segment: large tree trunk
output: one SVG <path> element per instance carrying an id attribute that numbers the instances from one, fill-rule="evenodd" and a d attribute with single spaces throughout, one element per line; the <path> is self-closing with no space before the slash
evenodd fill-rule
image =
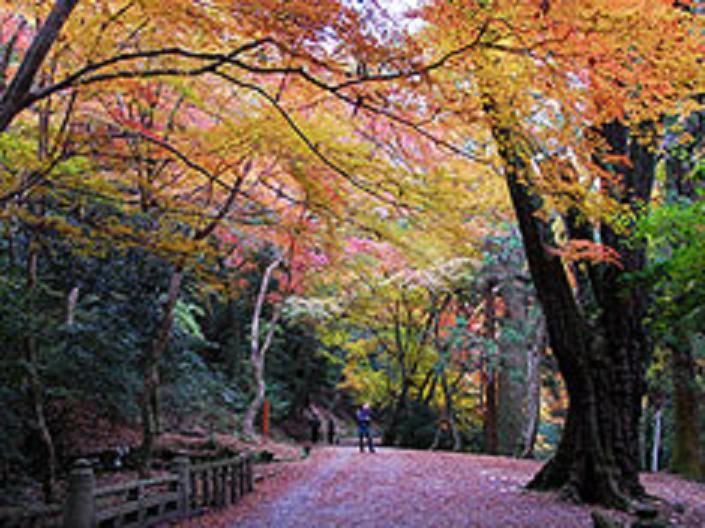
<path id="1" fill-rule="evenodd" d="M 632 250 L 622 252 L 623 271 L 613 267 L 593 267 L 591 277 L 599 316 L 594 323 L 585 318 L 590 312 L 579 305 L 560 258 L 545 251 L 552 242 L 552 231 L 535 215 L 542 202 L 527 186 L 531 180 L 525 161 L 514 147 L 521 142 L 506 125 L 496 120 L 493 106 L 489 103 L 486 108 L 493 122 L 493 133 L 504 162 L 508 187 L 520 227 L 531 274 L 546 320 L 550 344 L 566 383 L 569 405 L 562 438 L 556 454 L 528 485 L 535 489 L 561 489 L 567 498 L 625 508 L 631 498 L 644 495 L 639 481 L 638 429 L 641 409 L 640 402 L 644 389 L 644 373 L 648 350 L 641 322 L 644 306 L 642 292 L 626 289 L 620 281 L 623 272 L 633 272 L 643 267 L 643 254 Z M 635 142 L 633 151 L 627 152 L 626 130 L 620 129 L 606 133 L 613 154 L 631 154 L 633 166 L 623 180 L 625 201 L 635 199 L 648 200 L 653 174 L 653 156 Z M 620 250 L 618 237 L 604 228 L 601 240 Z M 616 138 L 608 137 L 614 131 Z"/>
<path id="2" fill-rule="evenodd" d="M 532 346 L 522 337 L 526 336 L 527 316 L 526 297 L 514 283 L 510 282 L 502 290 L 506 313 L 500 329 L 500 343 L 501 365 L 498 376 L 498 454 L 512 456 L 519 455 L 523 450 L 522 433 L 530 416 L 526 409 L 527 399 L 527 355 L 531 354 Z"/>
<path id="3" fill-rule="evenodd" d="M 671 471 L 692 479 L 701 479 L 705 477 L 702 454 L 700 431 L 700 422 L 701 418 L 697 382 L 695 376 L 695 368 L 689 342 L 674 344 L 671 351 L 671 367 L 673 391 L 674 417 L 674 431 L 672 445 L 670 467 Z"/>
<path id="4" fill-rule="evenodd" d="M 33 102 L 30 92 L 34 81 L 41 66 L 74 8 L 79 0 L 56 0 L 53 7 L 46 20 L 34 37 L 15 75 L 9 85 L 0 98 L 0 131 L 5 131 L 16 116 Z"/>

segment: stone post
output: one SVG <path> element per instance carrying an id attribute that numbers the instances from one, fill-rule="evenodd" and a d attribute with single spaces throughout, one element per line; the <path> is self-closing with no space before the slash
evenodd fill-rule
<path id="1" fill-rule="evenodd" d="M 70 474 L 67 498 L 65 503 L 63 524 L 64 528 L 92 528 L 95 524 L 95 502 L 94 498 L 95 484 L 95 477 L 90 462 L 84 459 L 80 459 L 76 461 Z"/>
<path id="2" fill-rule="evenodd" d="M 190 486 L 190 459 L 184 455 L 180 455 L 174 459 L 172 470 L 176 473 L 178 477 L 179 511 L 181 516 L 188 516 L 190 509 L 190 497 L 191 493 Z"/>

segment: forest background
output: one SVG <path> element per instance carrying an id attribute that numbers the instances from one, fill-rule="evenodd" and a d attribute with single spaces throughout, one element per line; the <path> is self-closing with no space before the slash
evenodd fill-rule
<path id="1" fill-rule="evenodd" d="M 148 474 L 165 432 L 216 431 L 255 440 L 265 398 L 282 433 L 299 437 L 312 404 L 342 425 L 357 403 L 371 401 L 385 444 L 551 458 L 531 486 L 562 489 L 568 496 L 620 507 L 642 493 L 638 470 L 668 468 L 695 480 L 704 478 L 703 309 L 703 25 L 700 3 L 632 0 L 428 2 L 401 18 L 373 2 L 227 1 L 169 3 L 59 0 L 3 3 L 0 31 L 0 268 L 0 330 L 3 346 L 0 374 L 0 481 L 13 502 L 32 482 L 41 482 L 46 500 L 54 499 L 57 480 L 79 453 L 130 446 L 135 454 L 130 462 Z"/>

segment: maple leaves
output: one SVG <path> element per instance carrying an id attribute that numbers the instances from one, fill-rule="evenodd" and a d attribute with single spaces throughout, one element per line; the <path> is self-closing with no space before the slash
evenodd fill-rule
<path id="1" fill-rule="evenodd" d="M 7 178 L 6 196 L 16 196 L 40 181 L 75 191 L 83 188 L 147 215 L 159 215 L 165 236 L 157 243 L 168 253 L 184 255 L 205 250 L 188 247 L 189 241 L 203 240 L 219 221 L 284 227 L 283 232 L 299 230 L 305 209 L 311 208 L 323 215 L 341 216 L 342 190 L 329 171 L 344 173 L 352 185 L 374 192 L 374 188 L 323 152 L 318 144 L 344 132 L 330 126 L 327 138 L 299 127 L 298 118 L 310 122 L 323 116 L 313 107 L 296 110 L 311 94 L 289 79 L 306 64 L 323 70 L 331 52 L 320 41 L 343 32 L 354 41 L 357 24 L 355 12 L 332 2 L 313 8 L 305 2 L 237 3 L 172 3 L 168 11 L 156 3 L 118 5 L 107 1 L 91 6 L 70 2 L 18 4 L 11 22 L 36 16 L 40 22 L 34 35 L 27 26 L 17 30 L 7 45 L 8 57 L 17 43 L 28 46 L 25 55 L 7 64 L 6 73 L 22 83 L 24 92 L 13 102 L 10 88 L 3 95 L 9 120 L 35 101 L 52 100 L 55 111 L 63 107 L 67 115 L 61 129 L 52 129 L 57 145 L 63 144 L 61 155 L 76 158 L 81 152 L 93 165 L 83 182 L 62 177 L 55 170 L 48 180 Z M 44 45 L 54 45 L 40 77 L 31 72 L 21 77 L 22 68 L 32 59 L 29 38 L 36 43 L 49 23 L 40 24 L 50 12 L 65 22 L 60 38 L 48 36 Z M 120 240 L 153 246 L 153 242 L 123 226 L 103 223 L 99 229 Z M 355 154 L 352 141 L 349 149 L 335 154 L 352 158 Z M 184 237 L 178 225 L 191 226 L 192 233 Z M 364 166 L 355 161 L 356 173 L 363 174 Z"/>
<path id="2" fill-rule="evenodd" d="M 418 88 L 429 101 L 443 100 L 444 111 L 429 118 L 456 137 L 464 135 L 492 146 L 486 130 L 512 131 L 502 140 L 494 133 L 495 155 L 510 145 L 518 160 L 528 168 L 521 176 L 544 201 L 539 215 L 548 220 L 556 214 L 576 213 L 587 222 L 609 224 L 623 229 L 616 220 L 630 214 L 621 202 L 623 173 L 635 170 L 612 152 L 599 132 L 600 125 L 616 119 L 633 125 L 634 134 L 653 147 L 662 131 L 659 119 L 665 114 L 692 110 L 697 105 L 690 96 L 701 92 L 703 77 L 698 69 L 701 19 L 666 2 L 643 2 L 628 0 L 617 2 L 508 2 L 457 4 L 428 3 L 418 13 L 429 23 L 417 37 L 435 48 L 438 55 L 451 57 L 442 69 L 428 71 L 430 89 Z M 552 252 L 569 260 L 578 259 L 618 263 L 614 250 L 586 240 L 572 241 Z M 642 123 L 654 123 L 650 129 Z"/>
<path id="3" fill-rule="evenodd" d="M 592 263 L 606 263 L 614 265 L 621 268 L 620 255 L 616 250 L 607 246 L 588 240 L 569 240 L 559 248 L 546 248 L 547 252 L 562 257 L 566 262 L 585 261 Z"/>

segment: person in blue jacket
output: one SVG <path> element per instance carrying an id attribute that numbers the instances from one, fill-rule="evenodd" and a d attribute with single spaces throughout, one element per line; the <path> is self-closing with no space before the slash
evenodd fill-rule
<path id="1" fill-rule="evenodd" d="M 374 453 L 375 451 L 370 427 L 371 419 L 371 408 L 369 403 L 365 403 L 358 410 L 356 416 L 358 428 L 359 444 L 360 452 L 364 452 L 365 442 L 366 437 L 367 442 L 370 453 Z"/>

